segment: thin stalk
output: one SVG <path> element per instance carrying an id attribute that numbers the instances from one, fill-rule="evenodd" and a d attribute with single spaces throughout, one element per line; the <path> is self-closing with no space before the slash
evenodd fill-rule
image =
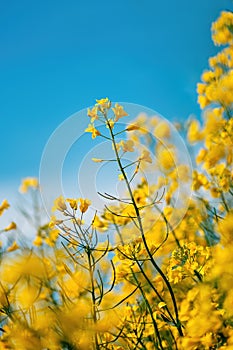
<path id="1" fill-rule="evenodd" d="M 94 271 L 95 265 L 92 264 L 91 257 L 91 252 L 89 248 L 87 248 L 86 253 L 87 253 L 89 270 L 90 277 L 91 283 L 91 289 L 92 307 L 92 315 L 94 323 L 95 325 L 97 322 L 96 303 L 95 289 L 94 278 Z M 100 348 L 98 342 L 98 337 L 96 331 L 95 333 L 94 339 L 95 343 L 95 347 L 94 350 L 99 350 Z"/>
<path id="2" fill-rule="evenodd" d="M 154 328 L 156 337 L 157 337 L 160 349 L 162 350 L 164 349 L 162 344 L 162 340 L 160 336 L 159 330 L 157 324 L 153 315 L 153 311 L 151 307 L 149 302 L 148 301 L 144 292 L 135 275 L 132 270 L 132 273 L 137 284 L 138 285 L 143 298 L 146 303 L 148 311 L 149 311 Z"/>
<path id="3" fill-rule="evenodd" d="M 163 272 L 155 261 L 150 251 L 145 238 L 144 231 L 140 214 L 139 209 L 137 206 L 131 187 L 126 174 L 122 165 L 118 152 L 114 135 L 110 124 L 106 115 L 104 115 L 106 120 L 106 122 L 109 128 L 113 144 L 114 151 L 116 156 L 117 162 L 126 183 L 127 188 L 135 211 L 138 223 L 139 228 L 144 245 L 148 254 L 152 264 L 158 273 L 160 274 L 164 281 L 169 291 L 173 304 L 176 320 L 176 326 L 178 330 L 180 336 L 183 336 L 183 333 L 179 319 L 178 313 L 178 309 L 174 293 L 170 284 L 167 278 Z"/>

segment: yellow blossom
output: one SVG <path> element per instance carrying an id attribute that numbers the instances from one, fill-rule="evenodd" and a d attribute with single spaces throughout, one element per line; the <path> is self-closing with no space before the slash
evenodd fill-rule
<path id="1" fill-rule="evenodd" d="M 197 165 L 198 164 L 199 164 L 203 162 L 207 154 L 207 150 L 205 149 L 201 149 L 199 152 L 199 153 L 196 158 Z"/>
<path id="2" fill-rule="evenodd" d="M 6 199 L 4 199 L 0 206 L 0 217 L 4 211 L 5 210 L 7 210 L 10 206 L 10 205 Z"/>
<path id="3" fill-rule="evenodd" d="M 119 180 L 122 181 L 125 179 L 123 175 L 124 174 L 119 174 L 118 177 Z"/>
<path id="4" fill-rule="evenodd" d="M 63 222 L 62 220 L 58 220 L 53 214 L 50 219 L 50 221 L 48 225 L 49 228 L 54 228 L 54 226 L 59 225 Z"/>
<path id="5" fill-rule="evenodd" d="M 199 124 L 197 120 L 192 120 L 189 126 L 188 133 L 188 141 L 191 143 L 199 141 L 203 139 L 203 134 L 200 130 L 200 128 Z"/>
<path id="6" fill-rule="evenodd" d="M 14 230 L 18 227 L 17 226 L 15 222 L 12 222 L 3 230 L 7 232 L 7 231 Z"/>
<path id="7" fill-rule="evenodd" d="M 126 129 L 128 131 L 132 131 L 137 130 L 141 129 L 139 128 L 141 127 L 135 124 L 130 124 L 132 125 L 128 125 Z"/>
<path id="8" fill-rule="evenodd" d="M 143 149 L 142 154 L 139 159 L 140 161 L 144 161 L 150 163 L 152 163 L 152 159 L 149 151 L 145 150 L 144 151 Z"/>
<path id="9" fill-rule="evenodd" d="M 104 105 L 109 102 L 109 100 L 106 96 L 106 98 L 99 99 L 101 100 L 96 99 L 97 104 L 100 105 Z"/>
<path id="10" fill-rule="evenodd" d="M 232 44 L 233 42 L 233 37 L 232 30 L 229 28 L 232 28 L 233 22 L 233 16 L 231 12 L 229 11 L 222 11 L 221 15 L 216 22 L 213 23 L 212 28 L 212 36 L 213 40 L 216 45 L 221 45 Z"/>
<path id="11" fill-rule="evenodd" d="M 193 190 L 195 191 L 199 190 L 202 186 L 207 189 L 211 186 L 210 185 L 209 182 L 207 178 L 204 174 L 200 173 L 198 173 L 195 169 L 193 172 Z"/>
<path id="12" fill-rule="evenodd" d="M 198 98 L 198 102 L 200 105 L 201 109 L 203 109 L 209 105 L 210 103 L 210 102 L 206 96 L 204 95 L 199 95 Z"/>
<path id="13" fill-rule="evenodd" d="M 231 243 L 233 236 L 233 231 L 232 227 L 233 219 L 233 210 L 230 210 L 232 211 L 228 212 L 224 219 L 220 220 L 219 221 L 217 226 L 219 231 L 221 235 L 221 242 L 225 245 L 229 243 Z"/>
<path id="14" fill-rule="evenodd" d="M 164 121 L 161 121 L 156 127 L 154 130 L 154 135 L 158 138 L 166 138 L 170 137 L 171 133 L 171 131 L 168 123 Z"/>
<path id="15" fill-rule="evenodd" d="M 91 116 L 91 121 L 92 123 L 96 120 L 98 119 L 98 109 L 95 105 L 92 109 L 88 108 L 88 112 L 87 114 L 90 118 Z"/>
<path id="16" fill-rule="evenodd" d="M 105 160 L 97 158 L 92 158 L 92 161 L 98 163 L 102 162 Z"/>
<path id="17" fill-rule="evenodd" d="M 80 205 L 79 207 L 81 212 L 84 213 L 86 212 L 91 204 L 91 201 L 87 199 L 80 198 L 79 201 L 80 201 Z"/>
<path id="18" fill-rule="evenodd" d="M 41 246 L 43 244 L 43 240 L 41 236 L 37 235 L 33 242 L 34 245 L 37 246 Z"/>
<path id="19" fill-rule="evenodd" d="M 37 178 L 28 177 L 28 178 L 23 179 L 20 187 L 19 190 L 21 193 L 25 193 L 28 192 L 29 187 L 30 188 L 34 189 L 38 189 L 39 185 L 38 180 Z"/>
<path id="20" fill-rule="evenodd" d="M 118 148 L 121 147 L 123 148 L 121 149 L 125 152 L 134 152 L 134 142 L 132 140 L 129 140 L 125 141 L 120 141 L 119 145 L 118 143 Z"/>
<path id="21" fill-rule="evenodd" d="M 10 247 L 8 247 L 7 251 L 10 252 L 12 252 L 20 248 L 19 247 L 19 246 L 16 242 L 15 240 Z"/>
<path id="22" fill-rule="evenodd" d="M 67 198 L 66 200 L 69 204 L 72 209 L 76 211 L 78 207 L 78 200 L 77 199 L 73 199 Z"/>
<path id="23" fill-rule="evenodd" d="M 165 171 L 169 170 L 175 166 L 176 158 L 174 150 L 171 148 L 162 148 L 158 150 L 158 162 L 162 169 Z"/>
<path id="24" fill-rule="evenodd" d="M 101 220 L 98 215 L 95 215 L 94 219 L 92 223 L 92 227 L 98 230 L 99 231 L 106 231 L 108 228 L 108 224 L 105 220 Z"/>
<path id="25" fill-rule="evenodd" d="M 62 196 L 58 197 L 58 198 L 54 200 L 54 205 L 52 209 L 52 211 L 56 211 L 57 210 L 63 212 L 67 209 L 67 207 L 65 203 L 64 197 Z"/>
<path id="26" fill-rule="evenodd" d="M 166 305 L 166 303 L 164 302 L 160 302 L 158 305 L 159 308 L 164 308 Z"/>
<path id="27" fill-rule="evenodd" d="M 49 236 L 45 238 L 45 243 L 50 246 L 53 247 L 59 235 L 60 231 L 57 229 L 53 229 L 49 232 Z"/>
<path id="28" fill-rule="evenodd" d="M 116 103 L 114 108 L 112 108 L 113 111 L 115 115 L 115 122 L 116 122 L 121 118 L 125 116 L 128 116 L 128 114 L 120 104 Z"/>
<path id="29" fill-rule="evenodd" d="M 200 83 L 198 83 L 197 86 L 197 93 L 200 95 L 204 94 L 206 90 L 206 84 Z"/>
<path id="30" fill-rule="evenodd" d="M 26 309 L 31 307 L 33 303 L 37 300 L 39 295 L 39 291 L 38 289 L 35 285 L 29 284 L 24 284 L 22 285 L 21 285 L 18 291 L 17 296 L 18 302 L 20 303 L 21 307 L 26 308 Z"/>
<path id="31" fill-rule="evenodd" d="M 89 132 L 92 133 L 92 139 L 95 139 L 96 137 L 101 135 L 101 133 L 95 128 L 93 124 L 89 124 L 88 126 L 89 127 L 85 129 L 85 132 Z"/>
<path id="32" fill-rule="evenodd" d="M 96 100 L 96 102 L 97 102 L 95 106 L 97 107 L 98 111 L 99 111 L 103 114 L 105 114 L 107 110 L 109 110 L 111 106 L 111 101 L 106 97 L 107 98 L 103 98 L 99 100 Z"/>

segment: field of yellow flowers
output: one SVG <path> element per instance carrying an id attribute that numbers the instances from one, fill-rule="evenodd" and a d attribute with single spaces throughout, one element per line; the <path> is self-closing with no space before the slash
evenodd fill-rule
<path id="1" fill-rule="evenodd" d="M 0 350 L 96 350 L 100 349 L 119 350 L 212 349 L 233 350 L 233 139 L 233 12 L 223 12 L 212 26 L 212 37 L 215 44 L 224 47 L 216 56 L 209 59 L 209 69 L 204 72 L 197 87 L 199 104 L 203 110 L 203 124 L 194 119 L 189 121 L 186 131 L 176 124 L 180 132 L 185 133 L 188 145 L 195 155 L 194 170 L 190 179 L 187 165 L 178 163 L 178 151 L 172 141 L 170 125 L 165 122 L 158 124 L 158 118 L 140 117 L 120 131 L 117 126 L 122 119 L 126 120 L 128 113 L 118 102 L 112 106 L 108 97 L 97 101 L 95 106 L 87 111 L 88 126 L 86 130 L 93 139 L 102 137 L 109 142 L 114 154 L 113 159 L 92 158 L 95 163 L 116 162 L 119 172 L 119 181 L 125 185 L 125 195 L 119 198 L 109 193 L 99 193 L 109 202 L 101 214 L 96 213 L 90 222 L 86 219 L 92 203 L 87 198 L 65 198 L 61 196 L 55 200 L 50 222 L 37 228 L 32 247 L 24 247 L 15 241 L 9 246 L 2 245 L 0 257 Z M 39 194 L 40 186 L 36 178 L 27 178 L 22 183 L 20 192 Z M 150 183 L 142 175 L 148 167 L 157 169 L 158 165 L 164 176 L 154 176 L 154 183 Z M 193 195 L 182 198 L 178 206 L 174 200 L 181 184 L 193 191 Z M 136 146 L 138 154 L 132 162 L 123 163 L 123 155 L 134 152 Z M 1 230 L 2 237 L 18 227 L 12 222 Z M 6 199 L 0 205 L 0 217 L 11 206 Z M 148 131 L 157 138 L 154 144 L 148 136 Z M 104 134 L 99 128 L 101 124 L 106 126 Z M 140 147 L 142 139 L 148 148 Z"/>

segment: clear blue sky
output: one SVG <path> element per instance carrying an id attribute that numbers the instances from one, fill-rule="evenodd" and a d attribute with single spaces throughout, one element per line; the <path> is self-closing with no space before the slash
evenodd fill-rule
<path id="1" fill-rule="evenodd" d="M 177 118 L 184 120 L 192 113 L 201 115 L 196 100 L 195 88 L 201 73 L 207 66 L 207 58 L 217 52 L 211 41 L 210 28 L 211 22 L 217 18 L 221 10 L 233 8 L 231 0 L 182 0 L 158 1 L 154 0 L 80 1 L 69 1 L 51 0 L 45 1 L 13 0 L 0 2 L 0 43 L 1 47 L 0 64 L 0 128 L 1 132 L 0 143 L 0 179 L 2 183 L 14 181 L 20 182 L 21 178 L 27 176 L 37 176 L 41 154 L 48 138 L 55 128 L 65 119 L 79 110 L 93 104 L 95 99 L 107 96 L 114 101 L 123 101 L 141 104 L 156 110 L 169 119 Z"/>

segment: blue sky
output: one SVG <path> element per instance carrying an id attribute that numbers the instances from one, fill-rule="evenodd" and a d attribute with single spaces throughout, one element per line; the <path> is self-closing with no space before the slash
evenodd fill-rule
<path id="1" fill-rule="evenodd" d="M 83 1 L 45 1 L 13 0 L 8 2 L 0 1 L 0 43 L 1 47 L 0 64 L 0 86 L 1 156 L 0 183 L 20 183 L 21 178 L 28 176 L 38 176 L 39 165 L 42 152 L 46 142 L 53 131 L 60 123 L 72 114 L 94 103 L 95 98 L 108 97 L 113 101 L 124 101 L 144 105 L 157 111 L 167 118 L 185 120 L 191 114 L 200 115 L 195 88 L 201 73 L 207 66 L 208 57 L 215 54 L 218 50 L 212 45 L 210 30 L 211 22 L 217 18 L 222 9 L 232 9 L 232 0 L 197 0 L 157 1 L 153 0 Z"/>

